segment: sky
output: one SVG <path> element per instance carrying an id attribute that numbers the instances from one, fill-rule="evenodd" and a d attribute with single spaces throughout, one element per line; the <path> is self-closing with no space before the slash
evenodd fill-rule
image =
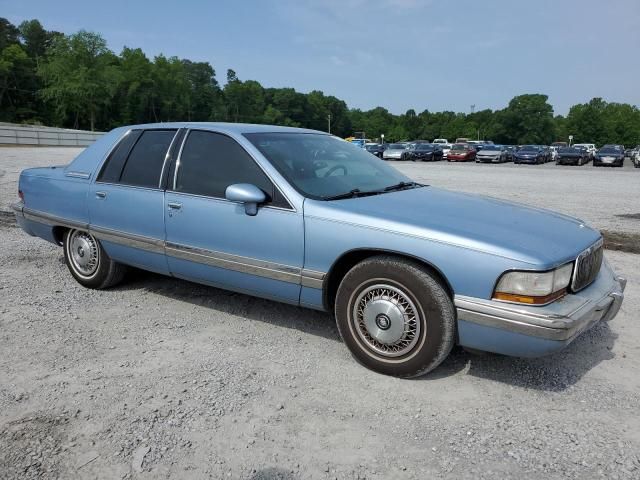
<path id="1" fill-rule="evenodd" d="M 160 54 L 210 62 L 220 83 L 224 84 L 228 67 L 236 71 L 239 80 L 256 80 L 266 87 L 291 87 L 303 92 L 318 90 L 346 101 L 349 107 L 367 110 L 380 105 L 397 114 L 412 108 L 416 110 L 469 112 L 473 104 L 476 110 L 504 108 L 513 96 L 525 93 L 547 94 L 556 114 L 566 114 L 570 106 L 599 96 L 610 102 L 640 103 L 640 0 L 185 0 L 179 1 L 91 0 L 0 0 L 0 15 L 17 24 L 26 19 L 38 18 L 45 28 L 70 34 L 82 29 L 100 33 L 117 54 L 124 46 L 139 47 L 150 57 Z"/>

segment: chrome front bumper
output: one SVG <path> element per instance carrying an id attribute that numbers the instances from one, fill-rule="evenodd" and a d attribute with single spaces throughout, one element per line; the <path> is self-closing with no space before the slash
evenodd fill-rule
<path id="1" fill-rule="evenodd" d="M 591 285 L 575 294 L 570 294 L 557 301 L 545 306 L 535 306 L 519 305 L 496 301 L 456 295 L 455 303 L 459 320 L 542 339 L 568 342 L 600 321 L 609 321 L 618 313 L 624 297 L 623 293 L 626 286 L 626 279 L 615 274 L 605 259 L 597 279 Z"/>

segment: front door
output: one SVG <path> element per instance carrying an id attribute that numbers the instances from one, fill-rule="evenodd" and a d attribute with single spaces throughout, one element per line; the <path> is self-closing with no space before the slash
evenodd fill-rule
<path id="1" fill-rule="evenodd" d="M 296 211 L 250 155 L 232 137 L 209 131 L 193 130 L 188 133 L 179 158 L 171 173 L 165 197 L 166 250 L 170 272 L 176 276 L 250 294 L 294 303 L 298 302 L 300 290 L 300 275 L 303 263 L 304 241 L 302 212 Z M 225 187 L 237 183 L 250 183 L 262 189 L 267 197 L 267 202 L 259 208 L 256 216 L 247 215 L 243 205 L 225 200 Z"/>

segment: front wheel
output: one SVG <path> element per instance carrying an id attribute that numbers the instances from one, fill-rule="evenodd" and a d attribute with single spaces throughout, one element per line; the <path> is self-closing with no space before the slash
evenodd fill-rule
<path id="1" fill-rule="evenodd" d="M 97 239 L 87 232 L 80 230 L 67 230 L 64 235 L 64 258 L 69 270 L 78 283 L 88 288 L 101 289 L 110 287 L 120 282 L 125 274 L 126 267 L 110 259 Z"/>
<path id="2" fill-rule="evenodd" d="M 455 333 L 455 313 L 453 304 L 443 285 L 425 268 L 418 263 L 391 256 L 382 255 L 370 258 L 356 265 L 345 276 L 338 289 L 335 307 L 336 322 L 342 338 L 354 357 L 367 367 L 380 373 L 400 377 L 413 377 L 425 374 L 438 366 L 447 356 L 454 345 Z"/>

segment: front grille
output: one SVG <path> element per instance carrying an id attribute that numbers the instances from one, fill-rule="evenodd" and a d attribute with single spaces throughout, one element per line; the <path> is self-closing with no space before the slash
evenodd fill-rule
<path id="1" fill-rule="evenodd" d="M 574 293 L 590 285 L 596 278 L 600 270 L 603 259 L 603 242 L 602 239 L 581 253 L 577 258 L 575 263 L 571 289 Z"/>

